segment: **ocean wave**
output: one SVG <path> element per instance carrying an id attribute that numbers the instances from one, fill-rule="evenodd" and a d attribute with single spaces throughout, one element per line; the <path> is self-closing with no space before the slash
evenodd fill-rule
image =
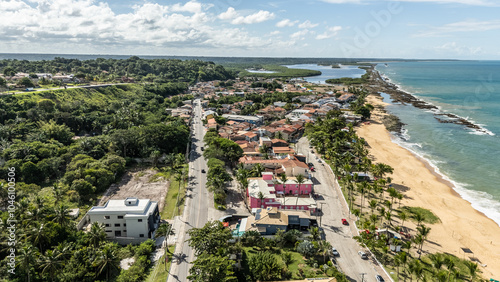
<path id="1" fill-rule="evenodd" d="M 379 73 L 382 78 L 387 82 L 394 85 L 401 91 L 413 96 L 419 101 L 420 101 L 437 108 L 431 109 L 426 109 L 423 111 L 427 112 L 432 113 L 436 115 L 444 115 L 448 114 L 453 116 L 453 118 L 458 119 L 462 119 L 468 122 L 472 125 L 477 128 L 466 127 L 475 133 L 471 133 L 478 135 L 486 135 L 493 136 L 497 135 L 485 127 L 487 126 L 483 124 L 478 124 L 469 117 L 464 117 L 443 109 L 441 105 L 436 105 L 424 99 L 418 95 L 418 91 L 410 91 L 406 89 L 401 85 L 392 81 L 388 76 L 380 72 Z"/>
<path id="2" fill-rule="evenodd" d="M 443 179 L 452 184 L 452 189 L 459 194 L 461 198 L 469 202 L 474 209 L 482 213 L 486 216 L 494 221 L 500 226 L 500 202 L 494 199 L 492 195 L 486 192 L 468 189 L 469 184 L 457 182 L 449 177 L 439 169 L 439 164 L 445 163 L 447 162 L 433 159 L 414 147 L 422 148 L 422 145 L 418 143 L 410 143 L 406 141 L 399 136 L 392 134 L 391 139 L 392 142 L 407 150 L 428 164 L 434 171 L 437 174 Z"/>

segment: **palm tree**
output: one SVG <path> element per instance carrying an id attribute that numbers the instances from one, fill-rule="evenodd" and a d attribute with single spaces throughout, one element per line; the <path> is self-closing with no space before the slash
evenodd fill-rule
<path id="1" fill-rule="evenodd" d="M 379 178 L 383 178 L 386 174 L 392 174 L 393 172 L 393 168 L 390 166 L 382 163 L 378 163 L 374 165 L 373 164 L 371 168 L 373 175 L 379 179 Z"/>
<path id="2" fill-rule="evenodd" d="M 54 204 L 57 205 L 60 203 L 63 198 L 63 194 L 62 189 L 57 185 L 59 184 L 55 183 L 54 184 L 52 188 L 53 189 L 52 192 L 53 192 L 55 201 Z"/>
<path id="3" fill-rule="evenodd" d="M 431 263 L 436 271 L 439 271 L 444 263 L 444 259 L 442 255 L 438 253 L 434 254 L 431 254 L 428 256 L 431 261 Z"/>
<path id="4" fill-rule="evenodd" d="M 116 250 L 115 252 L 110 246 L 106 246 L 102 249 L 103 250 L 98 252 L 98 256 L 96 258 L 93 263 L 93 266 L 97 268 L 97 274 L 96 276 L 100 275 L 104 271 L 106 271 L 106 281 L 109 281 L 109 275 L 113 270 L 117 270 L 119 269 L 120 261 L 116 254 Z"/>
<path id="5" fill-rule="evenodd" d="M 292 254 L 289 252 L 282 252 L 281 254 L 281 258 L 286 267 L 288 268 L 288 266 L 292 263 L 293 263 L 294 260 Z"/>
<path id="6" fill-rule="evenodd" d="M 30 243 L 28 243 L 20 249 L 17 259 L 18 265 L 25 274 L 27 278 L 27 281 L 30 282 L 31 280 L 31 267 L 36 268 L 36 264 L 37 260 L 36 257 L 40 256 L 39 255 L 37 248 L 32 246 Z"/>
<path id="7" fill-rule="evenodd" d="M 296 209 L 298 209 L 298 200 L 301 194 L 301 186 L 305 181 L 304 175 L 300 174 L 296 176 L 296 180 L 294 181 L 298 184 L 299 190 L 299 192 L 297 196 L 296 203 Z"/>
<path id="8" fill-rule="evenodd" d="M 106 236 L 105 229 L 104 231 L 104 227 L 101 223 L 97 222 L 93 222 L 91 226 L 90 231 L 87 233 L 89 238 L 90 243 L 96 248 L 100 245 L 101 242 L 105 240 Z"/>
<path id="9" fill-rule="evenodd" d="M 286 193 L 287 195 L 286 188 L 286 182 L 288 181 L 287 177 L 285 173 L 284 173 L 280 175 L 280 181 L 283 186 L 284 191 L 283 196 L 284 194 L 284 207 L 286 210 Z"/>
<path id="10" fill-rule="evenodd" d="M 426 227 L 425 225 L 416 226 L 419 233 L 422 237 L 422 241 L 420 245 L 420 249 L 419 258 L 420 260 L 420 256 L 422 251 L 423 244 L 427 237 L 431 229 L 430 227 Z"/>
<path id="11" fill-rule="evenodd" d="M 39 265 L 42 271 L 42 275 L 48 273 L 51 280 L 52 281 L 54 281 L 54 275 L 62 268 L 63 264 L 63 259 L 62 261 L 60 254 L 56 251 L 58 250 L 47 250 L 45 255 L 42 255 L 40 259 L 40 263 Z"/>
<path id="12" fill-rule="evenodd" d="M 471 281 L 474 281 L 477 275 L 480 271 L 479 267 L 478 269 L 478 264 L 471 261 L 466 261 L 465 263 L 471 277 Z"/>
<path id="13" fill-rule="evenodd" d="M 264 168 L 262 164 L 258 163 L 253 167 L 252 171 L 253 173 L 256 177 L 260 177 L 262 173 L 264 170 Z"/>
<path id="14" fill-rule="evenodd" d="M 260 191 L 259 190 L 258 197 L 260 201 L 261 208 L 265 207 L 263 205 L 263 201 L 265 198 L 264 194 Z"/>
<path id="15" fill-rule="evenodd" d="M 332 247 L 330 243 L 328 241 L 324 240 L 323 239 L 320 243 L 320 251 L 323 256 L 323 262 L 326 263 L 326 257 L 330 252 Z"/>
<path id="16" fill-rule="evenodd" d="M 47 235 L 45 229 L 45 225 L 42 223 L 34 227 L 29 230 L 28 235 L 28 240 L 34 245 L 38 245 L 40 251 L 44 250 L 43 249 L 42 247 L 45 242 L 47 239 Z"/>
<path id="17" fill-rule="evenodd" d="M 385 218 L 389 223 L 389 225 L 392 225 L 392 223 L 391 219 L 392 215 L 390 211 L 388 211 L 387 213 L 386 211 Z"/>
<path id="18" fill-rule="evenodd" d="M 402 223 L 401 222 L 401 227 L 404 227 L 404 222 L 407 218 L 407 214 L 403 211 L 402 210 L 399 214 L 399 218 L 401 219 Z"/>
<path id="19" fill-rule="evenodd" d="M 397 198 L 399 193 L 398 193 L 396 189 L 391 187 L 386 191 L 388 191 L 391 198 L 391 209 L 392 211 L 392 207 L 394 203 L 394 199 Z"/>
<path id="20" fill-rule="evenodd" d="M 70 220 L 70 214 L 69 216 L 70 211 L 69 210 L 65 205 L 61 204 L 53 209 L 53 213 L 51 217 L 53 221 L 59 224 L 63 227 L 65 227 L 69 224 Z"/>
<path id="21" fill-rule="evenodd" d="M 162 153 L 158 150 L 153 150 L 150 155 L 150 159 L 151 158 L 153 163 L 153 167 L 157 167 L 160 157 L 161 159 Z"/>
<path id="22" fill-rule="evenodd" d="M 411 261 L 410 260 L 409 267 L 410 273 L 415 274 L 416 278 L 417 276 L 417 282 L 422 277 L 424 273 L 423 272 L 424 268 L 422 262 L 421 264 L 420 260 L 415 259 Z"/>
<path id="23" fill-rule="evenodd" d="M 320 231 L 318 227 L 313 227 L 309 229 L 309 231 L 311 235 L 313 241 L 318 241 L 320 238 Z"/>
<path id="24" fill-rule="evenodd" d="M 417 213 L 414 213 L 412 217 L 417 221 L 417 227 L 420 226 L 421 222 L 423 222 L 425 220 L 425 216 L 420 212 L 415 212 Z"/>
<path id="25" fill-rule="evenodd" d="M 377 200 L 372 200 L 368 203 L 370 206 L 371 211 L 372 209 L 372 214 L 373 216 L 373 212 L 377 206 Z"/>
<path id="26" fill-rule="evenodd" d="M 362 212 L 364 201 L 364 193 L 368 190 L 369 186 L 368 182 L 366 181 L 364 181 L 357 185 L 358 186 L 358 190 L 361 194 L 361 214 Z"/>
<path id="27" fill-rule="evenodd" d="M 446 256 L 444 260 L 444 266 L 445 264 L 448 271 L 448 277 L 447 281 L 449 281 L 450 275 L 455 267 L 455 263 L 452 257 L 450 256 Z"/>

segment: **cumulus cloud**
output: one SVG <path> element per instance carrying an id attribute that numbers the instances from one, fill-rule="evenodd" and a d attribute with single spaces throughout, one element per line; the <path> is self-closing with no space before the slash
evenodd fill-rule
<path id="1" fill-rule="evenodd" d="M 305 36 L 311 32 L 307 29 L 302 29 L 304 30 L 300 30 L 290 35 L 290 39 L 291 38 L 295 40 L 301 40 L 305 39 Z"/>
<path id="2" fill-rule="evenodd" d="M 202 47 L 228 47 L 251 48 L 264 46 L 270 42 L 251 36 L 243 29 L 230 29 L 213 26 L 213 16 L 204 12 L 213 5 L 193 1 L 168 5 L 153 3 L 136 4 L 130 13 L 117 14 L 109 7 L 107 3 L 90 0 L 18 0 L 0 1 L 0 13 L 2 17 L 0 24 L 0 46 L 4 46 L 2 51 L 6 52 L 10 48 L 16 48 L 24 46 L 28 43 L 58 52 L 65 46 L 73 46 L 73 50 L 66 50 L 66 52 L 76 50 L 74 46 L 79 46 L 85 50 L 111 50 L 102 46 L 108 46 L 133 48 L 133 46 L 147 47 L 172 47 L 187 46 L 191 48 Z M 240 22 L 245 23 L 259 22 L 275 15 L 263 11 L 243 18 Z"/>
<path id="3" fill-rule="evenodd" d="M 276 27 L 281 27 L 279 28 L 288 27 L 294 26 L 297 22 L 298 24 L 298 21 L 292 21 L 289 19 L 284 19 L 282 20 L 277 23 L 276 22 Z"/>
<path id="4" fill-rule="evenodd" d="M 269 20 L 273 19 L 276 15 L 274 13 L 267 11 L 261 10 L 253 14 L 251 14 L 247 16 L 239 16 L 231 21 L 232 24 L 249 24 L 260 23 Z"/>
<path id="5" fill-rule="evenodd" d="M 312 23 L 308 20 L 306 20 L 306 21 L 298 25 L 299 28 L 308 29 L 314 28 L 315 27 L 319 25 L 320 24 L 314 24 Z"/>
<path id="6" fill-rule="evenodd" d="M 239 15 L 233 7 L 229 7 L 227 11 L 222 13 L 218 15 L 218 18 L 222 20 L 228 20 L 233 19 L 239 16 Z"/>
<path id="7" fill-rule="evenodd" d="M 316 36 L 316 39 L 321 40 L 330 38 L 336 36 L 341 29 L 342 31 L 342 27 L 340 26 L 334 26 L 332 27 L 328 27 L 325 32 Z"/>

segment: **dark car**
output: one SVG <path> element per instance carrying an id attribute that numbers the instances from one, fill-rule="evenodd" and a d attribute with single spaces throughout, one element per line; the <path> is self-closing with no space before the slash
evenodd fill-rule
<path id="1" fill-rule="evenodd" d="M 204 147 L 201 147 L 201 151 L 204 151 Z"/>
<path id="2" fill-rule="evenodd" d="M 377 275 L 375 277 L 377 282 L 385 282 L 385 280 L 381 277 L 383 276 Z"/>
<path id="3" fill-rule="evenodd" d="M 205 169 L 202 169 L 201 171 L 202 173 L 206 173 Z"/>

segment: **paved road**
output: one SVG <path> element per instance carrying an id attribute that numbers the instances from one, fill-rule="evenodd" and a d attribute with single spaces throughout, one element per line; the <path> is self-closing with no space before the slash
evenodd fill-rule
<path id="1" fill-rule="evenodd" d="M 321 219 L 321 227 L 324 229 L 326 238 L 338 251 L 340 256 L 336 258 L 342 270 L 348 277 L 352 281 L 374 281 L 377 272 L 383 273 L 372 258 L 368 260 L 362 260 L 358 254 L 358 251 L 363 250 L 357 242 L 352 237 L 357 235 L 354 223 L 355 217 L 350 218 L 346 204 L 334 179 L 335 176 L 324 162 L 320 164 L 316 159 L 316 154 L 312 153 L 307 139 L 302 137 L 296 145 L 297 152 L 301 153 L 307 157 L 307 161 L 312 163 L 317 171 L 313 173 L 314 191 L 321 196 L 317 199 L 318 207 L 322 208 L 323 216 L 318 218 L 318 225 Z M 346 218 L 350 222 L 349 226 L 341 225 L 341 218 Z M 363 280 L 362 279 L 362 273 L 365 273 Z M 389 278 L 384 276 L 388 282 Z"/>
<path id="2" fill-rule="evenodd" d="M 177 232 L 179 235 L 178 242 L 176 246 L 175 255 L 176 259 L 172 262 L 169 278 L 166 281 L 188 281 L 187 277 L 189 274 L 190 263 L 195 259 L 194 252 L 185 240 L 190 239 L 186 233 L 189 229 L 194 227 L 198 228 L 204 226 L 208 219 L 208 213 L 209 195 L 206 186 L 206 174 L 201 172 L 202 168 L 207 172 L 206 162 L 202 155 L 201 147 L 203 146 L 204 127 L 201 121 L 201 108 L 198 100 L 194 100 L 194 119 L 191 151 L 189 157 L 189 183 L 187 189 L 186 201 L 184 213 L 181 219 L 182 223 L 181 228 Z"/>

